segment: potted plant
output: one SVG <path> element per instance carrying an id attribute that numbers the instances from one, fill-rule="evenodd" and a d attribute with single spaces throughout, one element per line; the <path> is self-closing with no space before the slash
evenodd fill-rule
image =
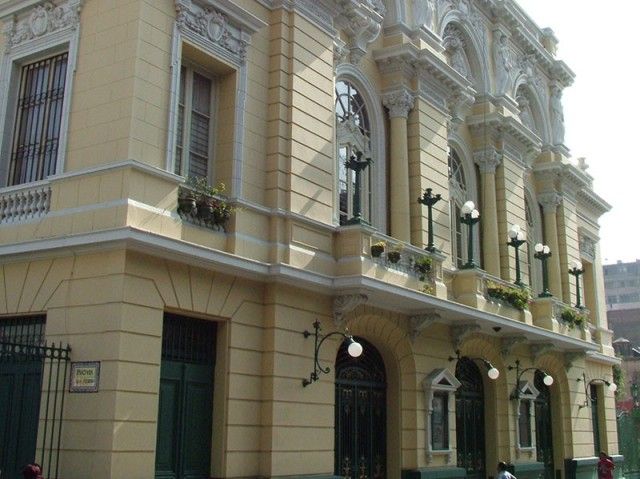
<path id="1" fill-rule="evenodd" d="M 381 256 L 385 249 L 386 244 L 384 241 L 380 241 L 371 245 L 371 256 L 376 258 Z"/>
<path id="2" fill-rule="evenodd" d="M 562 312 L 560 317 L 563 322 L 566 323 L 569 329 L 573 329 L 575 326 L 582 328 L 586 322 L 586 318 L 585 315 L 579 313 L 572 308 L 566 307 Z"/>
<path id="3" fill-rule="evenodd" d="M 516 287 L 510 287 L 491 282 L 487 283 L 487 295 L 491 297 L 507 303 L 518 310 L 522 311 L 528 308 L 528 304 L 530 297 L 527 289 Z"/>
<path id="4" fill-rule="evenodd" d="M 425 281 L 426 278 L 432 267 L 432 258 L 428 256 L 420 256 L 414 261 L 413 266 L 414 271 L 417 273 L 420 281 Z"/>
<path id="5" fill-rule="evenodd" d="M 196 194 L 191 188 L 180 186 L 178 194 L 178 213 L 185 215 L 192 215 L 196 208 Z"/>
<path id="6" fill-rule="evenodd" d="M 395 264 L 399 262 L 401 258 L 401 253 L 399 249 L 395 247 L 393 248 L 387 252 L 387 258 L 390 262 Z"/>

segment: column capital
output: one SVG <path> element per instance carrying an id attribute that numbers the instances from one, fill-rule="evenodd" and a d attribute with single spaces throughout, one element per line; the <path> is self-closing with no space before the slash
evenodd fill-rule
<path id="1" fill-rule="evenodd" d="M 400 88 L 400 89 L 383 94 L 382 97 L 383 104 L 389 111 L 390 118 L 399 117 L 407 118 L 410 110 L 413 109 L 415 101 L 415 94 L 411 92 L 406 88 Z"/>
<path id="2" fill-rule="evenodd" d="M 562 200 L 562 196 L 553 190 L 552 192 L 548 192 L 542 193 L 537 196 L 538 201 L 542 206 L 545 213 L 555 213 Z"/>
<path id="3" fill-rule="evenodd" d="M 482 149 L 474 151 L 473 156 L 474 161 L 479 167 L 481 173 L 483 174 L 487 173 L 491 174 L 495 174 L 496 169 L 500 164 L 502 160 L 502 154 L 498 152 L 495 148 L 490 147 L 488 148 Z"/>

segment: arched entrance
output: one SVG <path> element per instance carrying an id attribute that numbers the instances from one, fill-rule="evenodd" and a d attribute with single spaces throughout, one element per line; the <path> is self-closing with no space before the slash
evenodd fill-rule
<path id="1" fill-rule="evenodd" d="M 335 474 L 342 477 L 355 479 L 361 477 L 380 479 L 386 477 L 386 375 L 385 368 L 381 355 L 372 344 L 361 338 L 355 339 L 362 344 L 364 352 L 359 358 L 353 358 L 347 353 L 347 342 L 342 344 L 338 352 L 336 362 L 335 401 Z"/>
<path id="2" fill-rule="evenodd" d="M 484 393 L 482 376 L 478 367 L 472 360 L 464 357 L 458 360 L 456 367 L 456 377 L 462 385 L 456 390 L 456 428 L 457 450 L 457 466 L 465 469 L 467 473 L 467 479 L 484 479 L 486 470 L 484 424 Z"/>
<path id="3" fill-rule="evenodd" d="M 551 398 L 549 387 L 544 384 L 543 379 L 545 375 L 542 371 L 536 370 L 534 378 L 534 385 L 539 393 L 535 400 L 536 447 L 537 461 L 544 463 L 544 479 L 554 479 L 554 463 L 553 452 Z"/>

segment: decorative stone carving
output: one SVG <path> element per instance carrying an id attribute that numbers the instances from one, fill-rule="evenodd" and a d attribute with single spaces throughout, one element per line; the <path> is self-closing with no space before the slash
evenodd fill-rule
<path id="1" fill-rule="evenodd" d="M 552 192 L 542 193 L 538 195 L 538 201 L 541 205 L 545 213 L 554 213 L 557 209 L 557 208 L 561 203 L 563 197 L 554 191 Z"/>
<path id="2" fill-rule="evenodd" d="M 455 349 L 458 350 L 466 339 L 474 333 L 480 331 L 480 326 L 476 324 L 465 324 L 463 325 L 453 326 L 451 329 L 451 334 Z"/>
<path id="3" fill-rule="evenodd" d="M 455 25 L 450 23 L 445 29 L 444 33 L 443 44 L 449 63 L 453 69 L 473 83 L 473 78 L 467 57 L 465 51 L 465 41 L 462 33 Z"/>
<path id="4" fill-rule="evenodd" d="M 496 94 L 504 94 L 509 92 L 511 85 L 514 64 L 508 38 L 503 32 L 496 30 L 494 33 L 494 44 L 493 55 L 495 67 L 496 89 Z"/>
<path id="5" fill-rule="evenodd" d="M 238 59 L 240 63 L 244 63 L 246 59 L 246 54 L 248 45 L 248 41 L 244 38 L 240 29 L 229 22 L 226 15 L 219 11 L 209 6 L 201 6 L 189 0 L 176 0 L 176 24 L 179 30 L 184 33 L 188 32 L 192 32 L 199 36 L 204 40 L 212 43 L 222 48 Z"/>
<path id="6" fill-rule="evenodd" d="M 574 366 L 575 362 L 586 357 L 586 354 L 583 352 L 566 352 L 565 354 L 564 352 L 564 357 L 565 369 L 569 369 Z"/>
<path id="7" fill-rule="evenodd" d="M 564 137 L 565 133 L 563 109 L 561 100 L 562 96 L 562 90 L 559 84 L 557 82 L 551 86 L 550 109 L 552 133 L 552 137 L 554 145 L 564 144 Z"/>
<path id="8" fill-rule="evenodd" d="M 519 94 L 516 99 L 519 109 L 519 117 L 523 125 L 527 127 L 532 131 L 536 131 L 535 125 L 532 114 L 529 100 L 525 94 Z"/>
<path id="9" fill-rule="evenodd" d="M 340 64 L 345 62 L 348 55 L 349 51 L 344 42 L 337 38 L 334 41 L 334 68 Z"/>
<path id="10" fill-rule="evenodd" d="M 527 339 L 525 336 L 518 335 L 502 338 L 501 343 L 501 347 L 500 352 L 503 357 L 508 357 L 512 352 L 514 348 L 518 345 L 527 343 Z"/>
<path id="11" fill-rule="evenodd" d="M 487 173 L 491 174 L 495 174 L 496 169 L 502 161 L 502 156 L 496 149 L 492 147 L 487 147 L 489 148 L 474 151 L 473 155 L 474 161 L 479 167 L 480 172 L 484 174 Z"/>
<path id="12" fill-rule="evenodd" d="M 409 111 L 414 108 L 415 96 L 416 95 L 404 88 L 384 94 L 382 97 L 383 104 L 389 111 L 390 118 L 399 117 L 407 118 Z"/>
<path id="13" fill-rule="evenodd" d="M 351 294 L 349 295 L 341 295 L 334 298 L 333 305 L 333 313 L 334 321 L 337 327 L 342 327 L 345 315 L 353 310 L 358 306 L 365 303 L 369 298 L 363 294 Z"/>
<path id="14" fill-rule="evenodd" d="M 591 261 L 591 262 L 595 261 L 596 251 L 596 241 L 590 237 L 583 235 L 579 236 L 579 244 L 580 256 Z"/>
<path id="15" fill-rule="evenodd" d="M 409 335 L 412 342 L 415 341 L 422 331 L 431 325 L 441 320 L 441 315 L 432 311 L 431 313 L 422 314 L 409 317 Z"/>
<path id="16" fill-rule="evenodd" d="M 349 39 L 347 43 L 350 53 L 350 59 L 352 63 L 357 64 L 362 57 L 366 53 L 368 45 L 372 42 L 379 36 L 386 11 L 385 7 L 381 0 L 341 0 L 337 2 L 336 15 L 334 19 L 337 26 L 345 31 Z"/>
<path id="17" fill-rule="evenodd" d="M 530 347 L 533 358 L 533 362 L 536 363 L 538 359 L 546 354 L 551 352 L 556 351 L 556 349 L 553 344 L 549 343 L 540 343 L 538 344 L 532 344 Z"/>
<path id="18" fill-rule="evenodd" d="M 81 6 L 81 1 L 77 0 L 72 0 L 57 6 L 49 2 L 34 7 L 31 12 L 27 17 L 15 22 L 10 23 L 5 29 L 7 51 L 16 46 L 51 33 L 66 29 L 76 29 L 79 24 L 79 13 Z"/>

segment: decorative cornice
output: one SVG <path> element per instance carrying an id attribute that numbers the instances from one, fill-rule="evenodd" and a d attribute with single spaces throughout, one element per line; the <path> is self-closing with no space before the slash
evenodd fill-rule
<path id="1" fill-rule="evenodd" d="M 409 91 L 407 88 L 402 87 L 393 91 L 387 92 L 382 95 L 382 100 L 383 104 L 389 111 L 389 115 L 391 118 L 398 117 L 407 118 L 409 111 L 414 108 L 415 98 L 415 94 Z"/>
<path id="2" fill-rule="evenodd" d="M 5 51 L 8 52 L 12 49 L 18 46 L 53 33 L 65 30 L 73 30 L 77 29 L 80 23 L 79 14 L 81 8 L 82 0 L 69 0 L 68 2 L 57 5 L 50 2 L 46 2 L 33 8 L 23 17 L 19 20 L 13 19 L 5 24 L 4 29 L 5 39 Z"/>
<path id="3" fill-rule="evenodd" d="M 337 327 L 342 327 L 346 314 L 354 310 L 359 305 L 366 303 L 368 297 L 363 294 L 348 294 L 344 295 L 335 296 L 333 303 L 333 315 L 334 321 Z"/>
<path id="4" fill-rule="evenodd" d="M 412 342 L 415 341 L 422 331 L 431 325 L 441 320 L 442 318 L 440 314 L 433 312 L 422 314 L 409 317 L 409 335 Z"/>

